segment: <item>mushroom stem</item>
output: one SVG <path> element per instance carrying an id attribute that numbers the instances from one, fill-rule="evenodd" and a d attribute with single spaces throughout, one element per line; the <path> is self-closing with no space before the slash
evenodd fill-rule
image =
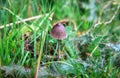
<path id="1" fill-rule="evenodd" d="M 62 40 L 58 40 L 58 62 L 60 59 L 60 41 Z"/>

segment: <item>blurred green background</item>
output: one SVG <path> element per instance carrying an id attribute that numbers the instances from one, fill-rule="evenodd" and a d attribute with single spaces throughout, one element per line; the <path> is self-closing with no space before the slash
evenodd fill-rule
<path id="1" fill-rule="evenodd" d="M 119 70 L 120 64 L 120 23 L 120 0 L 0 0 L 0 77 L 7 78 L 33 78 L 35 74 L 36 66 L 39 55 L 41 59 L 38 78 L 60 78 L 64 77 L 69 78 L 119 78 L 120 74 L 120 68 Z M 54 24 L 62 21 L 66 29 L 68 36 L 66 39 L 61 41 L 61 48 L 60 52 L 62 56 L 60 61 L 57 60 L 57 40 L 52 38 L 50 35 L 51 30 Z M 32 21 L 31 18 L 35 18 Z"/>

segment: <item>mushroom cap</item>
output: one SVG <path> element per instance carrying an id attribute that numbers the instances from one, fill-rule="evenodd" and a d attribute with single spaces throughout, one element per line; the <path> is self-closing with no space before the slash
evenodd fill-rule
<path id="1" fill-rule="evenodd" d="M 62 25 L 64 24 L 58 23 L 52 28 L 51 35 L 52 37 L 59 40 L 63 40 L 63 39 L 67 38 L 67 35 L 65 27 Z"/>

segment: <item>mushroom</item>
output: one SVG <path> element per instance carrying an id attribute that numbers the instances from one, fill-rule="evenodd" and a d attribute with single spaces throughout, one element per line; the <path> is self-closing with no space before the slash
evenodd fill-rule
<path id="1" fill-rule="evenodd" d="M 58 50 L 57 48 L 58 52 L 58 60 L 60 60 L 60 44 L 61 40 L 65 39 L 66 37 L 67 39 L 67 35 L 66 30 L 63 24 L 59 23 L 58 23 L 55 25 L 54 26 L 51 31 L 51 33 L 50 33 L 52 37 L 58 40 Z"/>

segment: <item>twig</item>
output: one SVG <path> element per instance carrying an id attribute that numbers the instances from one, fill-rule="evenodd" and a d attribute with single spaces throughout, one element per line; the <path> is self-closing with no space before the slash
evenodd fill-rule
<path id="1" fill-rule="evenodd" d="M 120 7 L 120 4 L 117 8 L 117 9 L 110 20 L 104 23 L 104 25 L 110 24 L 114 19 L 118 12 Z"/>
<path id="2" fill-rule="evenodd" d="M 30 21 L 41 18 L 44 16 L 48 16 L 50 14 L 46 14 L 44 15 L 40 15 L 28 18 L 21 20 L 23 21 L 18 21 L 14 23 L 12 23 L 6 24 L 6 27 L 9 27 L 13 25 L 14 24 L 18 24 L 23 23 L 29 21 Z M 2 25 L 1 27 L 0 25 L 0 29 L 3 29 L 4 27 L 4 25 Z M 51 18 L 52 17 L 48 18 L 51 19 Z"/>
<path id="3" fill-rule="evenodd" d="M 106 25 L 110 24 L 114 19 L 118 12 L 120 7 L 120 5 L 118 5 L 117 9 L 111 18 L 111 19 L 105 22 L 100 22 L 95 24 L 94 27 L 95 28 L 99 25 L 103 24 Z"/>
<path id="4" fill-rule="evenodd" d="M 120 6 L 119 4 L 116 10 L 110 20 L 109 20 L 105 22 L 99 22 L 97 23 L 86 32 L 78 37 L 77 39 L 79 39 L 79 37 L 83 36 L 88 34 L 92 31 L 98 26 L 102 24 L 107 25 L 111 23 L 115 18 L 115 17 L 117 14 L 120 8 Z M 72 38 L 71 42 L 73 40 Z"/>
<path id="5" fill-rule="evenodd" d="M 98 22 L 102 21 L 101 20 L 100 16 L 101 17 L 103 13 L 103 12 L 112 2 L 113 1 L 108 1 L 103 7 L 100 12 L 99 19 L 98 17 Z"/>
<path id="6" fill-rule="evenodd" d="M 13 25 L 14 24 L 18 24 L 22 23 L 26 24 L 27 21 L 29 21 L 41 18 L 45 16 L 48 16 L 50 14 L 48 13 L 44 14 L 46 15 L 40 15 L 28 18 L 24 19 L 23 19 L 16 15 L 16 17 L 21 21 L 18 21 L 14 23 L 12 23 L 6 24 L 6 27 L 9 27 Z M 4 7 L 4 9 L 6 9 L 8 11 L 13 15 L 15 15 L 12 11 L 7 8 Z M 52 19 L 53 13 L 52 13 L 49 18 L 51 21 Z M 4 25 L 2 25 L 1 24 L 0 29 L 3 29 L 4 27 Z"/>

